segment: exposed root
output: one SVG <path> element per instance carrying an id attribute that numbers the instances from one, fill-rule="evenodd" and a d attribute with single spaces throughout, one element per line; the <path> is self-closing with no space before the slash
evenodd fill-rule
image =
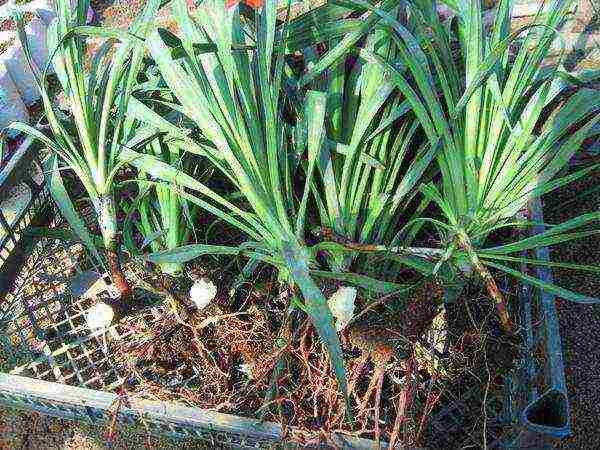
<path id="1" fill-rule="evenodd" d="M 434 366 L 423 363 L 415 353 L 415 345 L 431 326 L 441 293 L 438 284 L 430 280 L 414 292 L 414 298 L 407 301 L 394 313 L 384 305 L 374 308 L 358 322 L 348 327 L 342 340 L 349 374 L 349 390 L 353 406 L 356 427 L 353 431 L 345 417 L 345 402 L 337 387 L 328 355 L 309 320 L 301 314 L 287 317 L 282 308 L 271 303 L 280 299 L 251 292 L 243 303 L 243 310 L 227 310 L 225 301 L 217 300 L 201 313 L 184 305 L 164 307 L 160 322 L 152 324 L 132 317 L 127 323 L 136 336 L 118 345 L 118 360 L 129 373 L 127 389 L 131 394 L 158 400 L 174 400 L 198 407 L 242 415 L 258 415 L 263 419 L 304 429 L 302 433 L 290 432 L 288 439 L 302 443 L 321 442 L 332 431 L 343 431 L 362 437 L 417 446 L 428 442 L 430 429 L 426 426 L 442 396 L 443 385 L 435 373 L 422 374 Z M 468 311 L 464 315 L 474 324 L 465 333 L 454 340 L 457 352 L 463 352 L 464 358 L 451 363 L 461 365 L 463 373 L 476 371 L 469 356 L 487 341 L 477 336 L 485 331 L 483 326 L 472 331 L 479 319 Z"/>
<path id="2" fill-rule="evenodd" d="M 121 269 L 116 241 L 115 243 L 106 249 L 107 260 L 111 278 L 114 286 L 118 291 L 122 300 L 126 300 L 130 298 L 132 293 L 131 288 Z"/>
<path id="3" fill-rule="evenodd" d="M 415 388 L 414 381 L 417 365 L 413 355 L 411 355 L 406 361 L 406 373 L 404 386 L 399 397 L 396 417 L 389 444 L 390 448 L 394 448 L 403 427 L 410 419 L 409 415 L 410 415 L 415 392 Z M 406 446 L 414 445 L 417 438 L 413 436 L 410 431 L 406 433 L 403 433 L 402 444 Z"/>
<path id="4" fill-rule="evenodd" d="M 459 233 L 458 237 L 460 246 L 467 254 L 476 272 L 482 279 L 490 296 L 495 303 L 496 309 L 503 327 L 507 333 L 513 333 L 513 325 L 508 313 L 507 304 L 506 300 L 489 271 L 480 260 L 469 239 L 465 233 Z"/>

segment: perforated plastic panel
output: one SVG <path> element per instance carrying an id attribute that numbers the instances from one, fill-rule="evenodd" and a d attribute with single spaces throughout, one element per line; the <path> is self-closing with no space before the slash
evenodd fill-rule
<path id="1" fill-rule="evenodd" d="M 19 252 L 18 262 L 3 265 L 3 276 L 11 280 L 12 290 L 0 294 L 0 365 L 5 374 L 0 374 L 0 403 L 56 416 L 99 423 L 111 419 L 119 398 L 115 393 L 127 377 L 127 372 L 107 345 L 103 334 L 90 332 L 85 325 L 84 313 L 90 305 L 90 300 L 69 295 L 68 279 L 88 266 L 82 245 L 39 237 L 33 245 L 23 246 L 22 233 L 39 213 L 37 207 L 48 203 L 46 191 L 39 184 L 37 197 L 31 199 L 10 232 L 12 247 L 5 247 L 9 261 Z M 442 394 L 428 421 L 423 444 L 432 449 L 482 447 L 484 441 L 488 448 L 541 448 L 542 444 L 522 424 L 521 411 L 550 385 L 546 377 L 547 329 L 537 292 L 524 286 L 518 300 L 513 302 L 513 315 L 523 334 L 523 343 L 510 371 L 490 385 L 484 373 L 467 373 L 455 384 L 440 379 L 428 384 Z M 298 430 L 283 430 L 278 425 L 161 402 L 140 401 L 134 405 L 121 405 L 118 418 L 123 423 L 140 423 L 140 416 L 144 416 L 143 425 L 153 434 L 202 439 L 215 445 L 243 448 L 269 448 L 289 439 Z M 135 327 L 151 328 L 165 312 L 149 308 L 142 313 L 120 322 L 109 329 L 110 343 L 128 339 Z M 372 448 L 374 442 L 333 436 L 340 448 Z M 13 174 L 30 172 L 4 171 L 0 180 L 5 187 L 22 181 Z M 54 210 L 46 221 L 60 227 L 61 222 Z"/>
<path id="2" fill-rule="evenodd" d="M 38 216 L 47 203 L 49 195 L 45 185 L 39 153 L 39 149 L 31 139 L 25 139 L 0 171 L 0 295 L 8 289 L 11 280 L 6 276 L 15 271 L 8 266 L 14 263 L 20 241 L 24 232 Z"/>

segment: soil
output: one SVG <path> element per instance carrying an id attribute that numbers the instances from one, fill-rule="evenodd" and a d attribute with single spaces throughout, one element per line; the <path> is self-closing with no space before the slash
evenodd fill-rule
<path id="1" fill-rule="evenodd" d="M 115 0 L 91 0 L 90 5 L 95 14 L 102 15 L 103 12 L 115 2 Z"/>
<path id="2" fill-rule="evenodd" d="M 10 38 L 2 42 L 0 42 L 0 54 L 2 54 L 13 45 L 14 41 L 14 38 Z"/>
<path id="3" fill-rule="evenodd" d="M 597 424 L 600 413 L 600 348 L 597 343 L 600 338 L 600 305 L 579 305 L 559 300 L 558 309 L 563 346 L 565 369 L 572 413 L 572 435 L 561 444 L 559 448 L 579 450 L 600 448 L 600 429 Z M 550 223 L 558 223 L 583 213 L 600 210 L 600 191 L 585 195 L 589 190 L 600 187 L 600 173 L 597 172 L 561 190 L 546 196 L 544 200 L 546 221 Z M 596 235 L 553 249 L 552 258 L 558 261 L 565 261 L 596 266 L 600 266 L 600 237 Z M 555 270 L 555 280 L 559 285 L 596 298 L 600 297 L 600 279 L 596 273 Z M 598 225 L 592 227 L 597 229 Z"/>
<path id="4" fill-rule="evenodd" d="M 108 437 L 108 427 L 94 426 L 90 424 L 80 423 L 22 411 L 7 409 L 0 409 L 0 449 L 7 450 L 97 450 L 112 449 L 116 450 L 143 449 L 166 449 L 171 450 L 182 449 L 208 450 L 215 448 L 201 442 L 189 440 L 177 441 L 170 439 L 160 439 L 149 437 L 143 428 L 126 428 Z"/>
<path id="5" fill-rule="evenodd" d="M 99 19 L 103 24 L 111 27 L 124 28 L 128 28 L 131 23 L 139 14 L 143 9 L 145 1 L 137 0 L 101 0 L 95 9 Z M 178 29 L 176 23 L 171 14 L 170 7 L 164 7 L 158 12 L 157 21 L 158 26 L 163 27 L 175 33 Z M 189 9 L 194 8 L 194 0 L 187 0 Z"/>

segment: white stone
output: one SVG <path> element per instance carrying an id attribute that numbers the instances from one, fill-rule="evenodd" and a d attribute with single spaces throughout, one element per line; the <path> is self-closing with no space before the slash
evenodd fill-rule
<path id="1" fill-rule="evenodd" d="M 251 378 L 253 377 L 253 368 L 251 364 L 244 363 L 240 365 L 239 370 L 242 374 L 243 373 L 246 377 Z"/>
<path id="2" fill-rule="evenodd" d="M 99 302 L 86 311 L 85 318 L 88 326 L 92 331 L 105 329 L 109 327 L 114 317 L 114 312 L 112 307 L 103 302 Z"/>
<path id="3" fill-rule="evenodd" d="M 13 30 L 3 30 L 5 31 L 0 31 L 0 44 L 4 44 L 4 47 L 8 47 L 16 38 L 15 33 Z"/>
<path id="4" fill-rule="evenodd" d="M 7 42 L 10 40 L 10 44 L 5 50 L 2 56 L 7 69 L 14 83 L 22 98 L 23 102 L 27 105 L 33 104 L 39 99 L 40 95 L 35 79 L 27 61 L 22 45 L 15 31 L 11 31 L 0 32 L 0 41 Z M 40 71 L 43 71 L 47 62 L 49 55 L 46 38 L 47 32 L 47 24 L 42 18 L 37 15 L 34 16 L 26 23 L 24 28 L 31 56 L 33 61 Z M 50 67 L 48 73 L 53 73 L 52 67 Z"/>
<path id="5" fill-rule="evenodd" d="M 0 20 L 6 19 L 11 17 L 12 11 L 15 6 L 15 4 L 14 0 L 10 1 L 11 0 L 4 2 L 0 5 Z"/>
<path id="6" fill-rule="evenodd" d="M 336 321 L 336 328 L 339 332 L 348 325 L 354 315 L 355 303 L 357 292 L 356 288 L 352 287 L 341 287 L 328 299 L 328 305 Z"/>
<path id="7" fill-rule="evenodd" d="M 203 278 L 194 282 L 194 283 L 190 289 L 190 298 L 191 300 L 199 310 L 204 309 L 215 297 L 217 293 L 217 289 L 215 285 L 209 280 Z"/>

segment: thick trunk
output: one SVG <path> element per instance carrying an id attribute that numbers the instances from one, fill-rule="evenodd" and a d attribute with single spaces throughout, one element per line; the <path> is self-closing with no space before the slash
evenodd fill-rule
<path id="1" fill-rule="evenodd" d="M 105 195 L 98 198 L 94 201 L 94 207 L 96 212 L 101 233 L 106 251 L 108 266 L 113 284 L 119 292 L 122 299 L 125 299 L 131 296 L 131 289 L 121 269 L 119 257 L 119 242 L 117 230 L 116 210 L 115 209 L 114 200 L 111 195 Z"/>
<path id="2" fill-rule="evenodd" d="M 106 248 L 107 260 L 111 278 L 114 286 L 119 291 L 121 299 L 128 299 L 131 295 L 131 289 L 121 269 L 119 258 L 118 245 L 116 238 L 111 246 Z"/>
<path id="3" fill-rule="evenodd" d="M 496 309 L 500 318 L 502 325 L 507 332 L 512 332 L 513 327 L 508 312 L 506 300 L 500 291 L 495 281 L 490 273 L 478 257 L 467 235 L 463 233 L 459 233 L 459 245 L 467 254 L 469 259 L 475 270 L 485 283 L 488 293 L 495 303 Z"/>

